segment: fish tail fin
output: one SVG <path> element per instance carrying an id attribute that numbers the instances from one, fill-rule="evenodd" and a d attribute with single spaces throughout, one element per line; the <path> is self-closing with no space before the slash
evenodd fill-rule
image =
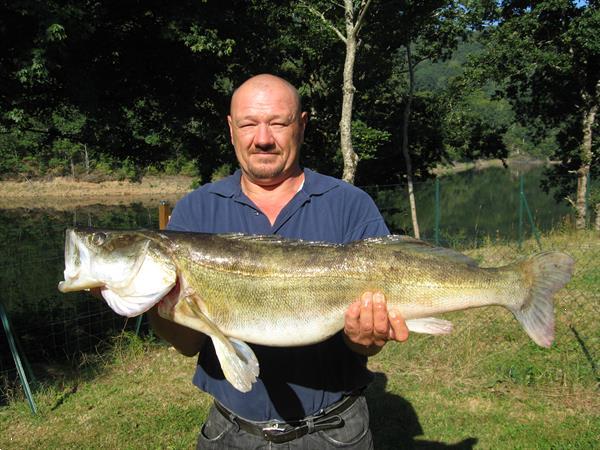
<path id="1" fill-rule="evenodd" d="M 259 363 L 253 351 L 245 342 L 232 338 L 228 338 L 220 339 L 215 336 L 211 336 L 215 350 L 225 377 L 235 388 L 242 392 L 247 392 L 251 390 L 253 384 L 256 380 L 259 373 Z"/>
<path id="2" fill-rule="evenodd" d="M 519 264 L 521 270 L 530 281 L 530 289 L 522 304 L 509 308 L 532 340 L 542 347 L 550 347 L 554 339 L 554 313 L 553 296 L 558 291 L 571 279 L 574 267 L 574 259 L 565 253 L 557 252 L 545 252 L 534 255 Z"/>

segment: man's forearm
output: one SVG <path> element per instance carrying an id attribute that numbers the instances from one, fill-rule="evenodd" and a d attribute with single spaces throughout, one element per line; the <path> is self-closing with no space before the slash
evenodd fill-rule
<path id="1" fill-rule="evenodd" d="M 149 321 L 155 333 L 163 339 L 171 343 L 176 350 L 186 356 L 193 356 L 197 354 L 205 343 L 207 336 L 204 334 L 161 317 L 158 313 L 157 305 L 147 312 Z"/>

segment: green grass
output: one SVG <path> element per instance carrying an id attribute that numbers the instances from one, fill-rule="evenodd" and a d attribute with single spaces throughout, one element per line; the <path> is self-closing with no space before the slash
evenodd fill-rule
<path id="1" fill-rule="evenodd" d="M 499 308 L 487 308 L 446 315 L 456 326 L 451 336 L 438 337 L 412 335 L 406 344 L 389 345 L 369 363 L 376 379 L 367 391 L 371 413 L 371 421 L 377 449 L 433 449 L 444 448 L 519 449 L 596 449 L 600 438 L 600 415 L 598 357 L 600 350 L 598 315 L 600 307 L 600 242 L 598 234 L 590 233 L 548 235 L 543 238 L 544 249 L 561 249 L 572 254 L 577 262 L 574 278 L 556 298 L 556 341 L 551 349 L 541 349 L 532 343 L 509 313 Z M 68 448 L 181 449 L 194 447 L 198 430 L 208 410 L 211 399 L 190 384 L 195 362 L 158 343 L 125 334 L 116 341 L 110 352 L 86 357 L 78 370 L 57 376 L 34 391 L 40 414 L 32 415 L 20 389 L 11 390 L 9 404 L 0 408 L 0 449 L 25 448 Z M 520 252 L 513 246 L 491 245 L 468 252 L 484 265 L 498 265 L 512 260 Z M 536 252 L 536 242 L 526 242 L 522 254 Z"/>

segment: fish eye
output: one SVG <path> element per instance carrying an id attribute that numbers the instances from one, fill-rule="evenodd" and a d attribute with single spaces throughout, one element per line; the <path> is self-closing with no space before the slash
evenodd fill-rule
<path id="1" fill-rule="evenodd" d="M 105 233 L 101 232 L 98 232 L 94 233 L 91 239 L 92 243 L 97 246 L 102 246 L 106 240 L 107 237 Z"/>

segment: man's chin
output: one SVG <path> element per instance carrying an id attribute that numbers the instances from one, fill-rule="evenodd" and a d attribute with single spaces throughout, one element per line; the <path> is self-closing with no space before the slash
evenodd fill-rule
<path id="1" fill-rule="evenodd" d="M 252 167 L 249 167 L 247 172 L 251 179 L 256 181 L 265 182 L 275 181 L 284 178 L 284 173 L 283 168 L 279 167 L 275 167 L 261 166 L 257 167 L 256 166 Z"/>

